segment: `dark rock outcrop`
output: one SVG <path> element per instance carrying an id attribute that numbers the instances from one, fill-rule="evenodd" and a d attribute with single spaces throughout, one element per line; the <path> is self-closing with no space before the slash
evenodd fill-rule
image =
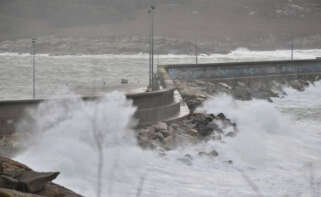
<path id="1" fill-rule="evenodd" d="M 151 149 L 171 150 L 179 146 L 192 143 L 192 144 L 204 141 L 205 140 L 212 140 L 221 141 L 224 136 L 232 137 L 236 135 L 237 131 L 237 125 L 229 119 L 222 113 L 216 116 L 212 114 L 192 113 L 186 118 L 169 123 L 160 122 L 160 123 L 142 128 L 136 129 L 136 134 L 138 143 L 142 148 Z M 230 127 L 231 127 L 233 131 L 229 131 L 229 133 L 224 133 L 224 129 Z"/>
<path id="2" fill-rule="evenodd" d="M 51 197 L 55 197 L 59 196 L 66 197 L 81 197 L 81 196 L 61 186 L 55 184 L 50 181 L 54 180 L 59 174 L 59 172 L 38 172 L 34 171 L 25 165 L 10 159 L 4 157 L 0 157 L 0 188 L 4 188 L 9 190 L 0 191 L 4 194 L 10 197 L 11 196 L 34 196 L 30 194 L 37 194 L 42 196 Z M 20 192 L 26 192 L 24 193 L 19 193 Z M 18 193 L 15 191 L 19 191 Z"/>
<path id="3" fill-rule="evenodd" d="M 214 150 L 210 152 L 199 152 L 198 155 L 201 156 L 218 157 L 217 156 L 219 155 L 217 151 L 215 150 Z"/>
<path id="4" fill-rule="evenodd" d="M 2 188 L 0 188 L 0 196 L 3 197 L 45 197 L 43 196 L 38 195 L 34 194 L 26 193 L 19 192 L 15 190 L 8 189 Z"/>

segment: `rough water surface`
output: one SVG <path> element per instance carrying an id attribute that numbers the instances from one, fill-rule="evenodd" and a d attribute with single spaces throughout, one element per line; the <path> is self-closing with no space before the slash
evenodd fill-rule
<path id="1" fill-rule="evenodd" d="M 36 57 L 36 67 L 35 71 L 36 87 L 36 98 L 46 98 L 50 97 L 54 94 L 65 95 L 67 92 L 57 92 L 57 90 L 66 88 L 80 94 L 88 95 L 92 95 L 116 89 L 126 91 L 147 86 L 148 80 L 148 55 L 144 54 L 130 55 L 85 55 L 63 56 L 52 56 L 43 54 Z M 33 80 L 32 75 L 32 57 L 28 54 L 1 53 L 0 56 L 0 67 L 1 71 L 0 80 L 0 100 L 21 99 L 32 98 L 32 84 Z M 226 54 L 214 54 L 210 55 L 200 54 L 199 59 L 199 63 L 227 62 L 234 61 L 251 61 L 274 60 L 289 60 L 291 57 L 291 52 L 286 50 L 270 51 L 251 51 L 241 48 Z M 155 64 L 168 64 L 195 63 L 195 57 L 188 55 L 155 55 Z M 321 56 L 321 50 L 317 49 L 313 50 L 298 50 L 294 51 L 294 59 L 309 59 Z M 128 79 L 129 84 L 121 84 L 121 79 Z"/>
<path id="2" fill-rule="evenodd" d="M 30 115 L 37 118 L 32 130 L 39 134 L 31 141 L 26 141 L 28 148 L 14 159 L 25 163 L 34 169 L 48 171 L 60 171 L 61 175 L 56 182 L 86 196 L 95 196 L 97 173 L 97 152 L 92 135 L 93 122 L 88 117 L 97 117 L 96 125 L 99 130 L 107 132 L 104 150 L 105 164 L 103 174 L 103 196 L 139 196 L 168 196 L 204 197 L 221 196 L 299 196 L 316 197 L 321 195 L 321 145 L 320 141 L 321 133 L 320 127 L 321 119 L 321 83 L 315 83 L 302 92 L 291 89 L 285 89 L 287 95 L 281 98 L 274 98 L 273 103 L 262 100 L 238 101 L 227 95 L 219 95 L 207 100 L 202 107 L 196 110 L 216 114 L 222 112 L 238 125 L 239 133 L 235 138 L 226 138 L 223 142 L 211 141 L 170 151 L 165 156 L 161 156 L 156 152 L 143 150 L 137 146 L 133 134 L 133 126 L 132 117 L 135 110 L 131 103 L 126 100 L 124 94 L 116 92 L 105 94 L 103 99 L 96 103 L 84 103 L 80 100 L 76 99 L 66 103 L 46 103 Z M 199 151 L 210 151 L 215 149 L 219 154 L 217 158 L 198 156 Z M 262 52 L 234 52 L 234 58 L 241 58 L 244 53 L 254 56 Z M 179 160 L 187 153 L 191 156 L 191 165 L 187 165 Z M 267 59 L 281 52 L 269 53 L 264 54 Z M 301 58 L 308 58 L 312 53 L 302 52 Z M 25 124 L 20 124 L 20 129 L 31 129 Z M 68 111 L 62 110 L 61 105 L 67 106 Z"/>

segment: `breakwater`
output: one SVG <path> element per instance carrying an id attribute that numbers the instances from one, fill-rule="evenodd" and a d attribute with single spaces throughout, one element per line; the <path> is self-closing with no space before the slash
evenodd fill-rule
<path id="1" fill-rule="evenodd" d="M 164 66 L 171 78 L 175 79 L 184 80 L 206 79 L 217 80 L 226 80 L 246 78 L 249 79 L 253 78 L 280 77 L 292 77 L 313 76 L 321 74 L 321 59 L 311 59 L 309 60 L 300 60 L 290 61 L 286 60 L 282 61 L 271 61 L 249 62 L 234 62 L 228 63 L 206 64 L 193 64 L 171 65 Z"/>

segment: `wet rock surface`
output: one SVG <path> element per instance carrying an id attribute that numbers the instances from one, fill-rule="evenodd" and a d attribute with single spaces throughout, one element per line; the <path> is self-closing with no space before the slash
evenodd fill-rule
<path id="1" fill-rule="evenodd" d="M 3 197 L 41 197 L 43 196 L 33 194 L 25 193 L 16 191 L 16 190 L 7 189 L 3 188 L 0 188 L 0 196 Z"/>
<path id="2" fill-rule="evenodd" d="M 12 196 L 38 196 L 55 197 L 59 196 L 64 197 L 79 197 L 81 196 L 61 186 L 55 184 L 51 182 L 59 175 L 59 172 L 38 172 L 34 171 L 25 165 L 5 157 L 0 157 L 0 194 L 11 197 Z"/>
<path id="3" fill-rule="evenodd" d="M 185 118 L 169 123 L 160 122 L 157 124 L 141 128 L 136 129 L 136 134 L 138 143 L 142 148 L 149 149 L 155 149 L 167 151 L 172 150 L 178 147 L 192 144 L 196 144 L 202 142 L 211 140 L 220 141 L 226 137 L 233 137 L 238 133 L 237 125 L 227 118 L 222 113 L 217 115 L 211 114 L 193 113 Z M 202 155 L 215 155 L 214 152 L 208 153 L 203 152 Z M 217 152 L 216 156 L 219 154 Z"/>

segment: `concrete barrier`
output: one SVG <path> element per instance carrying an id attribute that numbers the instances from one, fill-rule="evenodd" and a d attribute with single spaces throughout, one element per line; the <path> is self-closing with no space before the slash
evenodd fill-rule
<path id="1" fill-rule="evenodd" d="M 128 93 L 127 98 L 133 100 L 133 104 L 139 108 L 139 109 L 146 108 L 151 108 L 157 106 L 163 106 L 168 105 L 174 102 L 174 89 L 164 89 L 162 90 L 161 90 L 153 92 L 146 92 L 133 94 L 129 94 Z"/>
<path id="2" fill-rule="evenodd" d="M 176 79 L 184 80 L 207 79 L 216 80 L 229 79 L 244 78 L 267 77 L 293 76 L 310 75 L 321 75 L 321 59 L 314 59 L 312 60 L 281 61 L 273 61 L 251 62 L 241 62 L 209 64 L 172 65 L 165 66 L 165 68 L 169 74 L 171 78 Z"/>

